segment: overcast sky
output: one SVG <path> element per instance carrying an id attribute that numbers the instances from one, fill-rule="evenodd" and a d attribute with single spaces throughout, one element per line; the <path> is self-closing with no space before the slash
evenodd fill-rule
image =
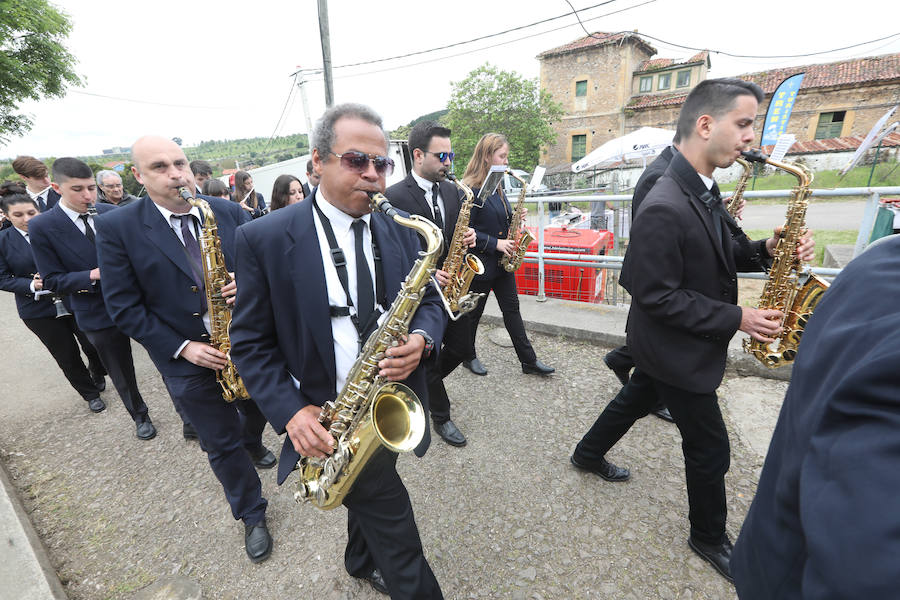
<path id="1" fill-rule="evenodd" d="M 316 1 L 149 0 L 102 3 L 95 0 L 67 0 L 62 4 L 74 23 L 67 45 L 79 61 L 76 69 L 87 85 L 71 89 L 65 98 L 26 103 L 21 107 L 35 118 L 33 130 L 0 148 L 0 158 L 29 153 L 40 157 L 97 154 L 107 147 L 128 146 L 143 133 L 181 137 L 187 147 L 203 140 L 271 136 L 293 85 L 291 75 L 298 68 L 321 68 L 322 62 Z M 827 0 L 756 3 L 733 3 L 696 0 L 615 0 L 579 13 L 589 31 L 634 30 L 676 44 L 744 55 L 782 56 L 826 51 L 892 35 L 891 39 L 824 55 L 796 58 L 732 58 L 712 52 L 710 77 L 729 76 L 781 66 L 811 64 L 900 51 L 900 28 L 884 0 L 860 0 L 850 3 Z M 330 0 L 329 9 L 332 59 L 334 67 L 431 49 L 515 28 L 571 12 L 566 0 L 459 0 L 452 2 L 393 0 Z M 421 115 L 447 107 L 452 84 L 486 61 L 529 77 L 539 76 L 537 54 L 585 35 L 574 16 L 569 16 L 486 40 L 398 60 L 334 70 L 335 101 L 366 102 L 382 114 L 390 130 Z M 300 93 L 294 93 L 277 134 L 307 132 Z M 312 121 L 324 110 L 324 86 L 319 75 L 311 75 L 306 87 Z M 696 52 L 649 39 L 660 57 L 684 58 Z M 597 5 L 602 0 L 570 0 L 577 10 Z"/>

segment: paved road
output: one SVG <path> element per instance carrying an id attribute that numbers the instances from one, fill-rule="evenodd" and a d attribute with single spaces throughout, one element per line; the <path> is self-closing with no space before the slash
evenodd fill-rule
<path id="1" fill-rule="evenodd" d="M 832 202 L 817 202 L 813 198 L 807 210 L 806 220 L 807 226 L 814 230 L 858 230 L 862 219 L 866 203 L 865 201 Z M 784 223 L 786 204 L 764 204 L 754 205 L 751 199 L 744 213 L 744 218 L 740 225 L 746 230 L 767 229 Z"/>
<path id="2" fill-rule="evenodd" d="M 619 387 L 609 371 L 597 368 L 606 349 L 588 343 L 535 334 L 534 344 L 541 359 L 558 367 L 556 376 L 546 379 L 523 375 L 502 331 L 487 327 L 479 333 L 478 350 L 491 373 L 482 379 L 462 370 L 448 379 L 455 420 L 469 438 L 469 446 L 458 450 L 436 440 L 424 459 L 403 455 L 398 466 L 409 488 L 426 552 L 447 599 L 734 599 L 733 588 L 687 549 L 686 497 L 679 435 L 674 427 L 652 417 L 640 421 L 610 454 L 610 459 L 633 470 L 630 483 L 610 484 L 568 466 L 570 450 Z M 6 351 L 0 367 L 4 388 L 0 411 L 0 454 L 72 600 L 131 599 L 143 587 L 178 575 L 198 584 L 205 599 L 371 599 L 382 598 L 346 575 L 342 562 L 347 520 L 343 509 L 325 512 L 293 503 L 291 484 L 278 488 L 273 471 L 260 473 L 276 545 L 270 560 L 254 566 L 245 557 L 241 527 L 232 520 L 221 491 L 197 445 L 181 439 L 180 425 L 160 379 L 142 348 L 134 346 L 139 384 L 160 432 L 155 440 L 141 443 L 113 390 L 103 393 L 110 409 L 93 416 L 65 382 L 49 356 L 16 316 L 11 294 L 0 294 L 0 344 Z M 728 477 L 729 531 L 735 537 L 753 494 L 785 383 L 730 375 L 721 389 L 723 412 L 732 435 L 732 467 Z M 273 449 L 281 442 L 269 429 L 264 440 Z"/>

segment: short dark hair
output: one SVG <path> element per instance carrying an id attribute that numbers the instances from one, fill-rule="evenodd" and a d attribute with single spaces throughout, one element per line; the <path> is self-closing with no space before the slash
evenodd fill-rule
<path id="1" fill-rule="evenodd" d="M 14 172 L 23 177 L 36 178 L 44 177 L 48 174 L 48 170 L 45 164 L 41 161 L 31 156 L 22 155 L 13 160 L 12 165 Z"/>
<path id="2" fill-rule="evenodd" d="M 15 193 L 0 197 L 0 208 L 4 213 L 8 215 L 9 207 L 18 204 L 30 204 L 39 210 L 39 208 L 35 200 L 34 200 L 26 193 Z"/>
<path id="3" fill-rule="evenodd" d="M 229 192 L 228 186 L 220 180 L 215 178 L 211 178 L 203 183 L 202 190 L 202 194 L 215 197 L 222 197 L 222 195 Z"/>
<path id="4" fill-rule="evenodd" d="M 307 175 L 313 173 L 314 166 L 312 160 L 306 162 L 306 171 Z"/>
<path id="5" fill-rule="evenodd" d="M 190 170 L 192 171 L 193 175 L 205 175 L 211 177 L 213 173 L 213 169 L 209 162 L 203 160 L 197 159 L 199 160 L 194 160 L 189 163 Z"/>
<path id="6" fill-rule="evenodd" d="M 764 94 L 761 88 L 755 83 L 734 78 L 705 79 L 693 89 L 687 97 L 681 109 L 677 124 L 676 143 L 689 138 L 693 133 L 697 119 L 702 115 L 709 115 L 717 119 L 731 110 L 738 96 L 747 95 L 755 97 L 758 103 L 763 101 Z"/>
<path id="7" fill-rule="evenodd" d="M 362 120 L 380 128 L 385 135 L 385 146 L 389 147 L 388 137 L 384 130 L 382 119 L 376 112 L 367 106 L 355 103 L 346 103 L 333 106 L 326 110 L 314 126 L 313 137 L 313 148 L 317 149 L 322 160 L 327 160 L 328 156 L 332 150 L 335 139 L 334 127 L 337 121 L 342 118 L 354 118 Z"/>
<path id="8" fill-rule="evenodd" d="M 94 179 L 94 174 L 90 167 L 85 162 L 73 157 L 65 157 L 55 160 L 52 166 L 52 174 L 54 182 L 58 183 L 62 183 L 71 178 Z"/>
<path id="9" fill-rule="evenodd" d="M 423 121 L 416 124 L 411 130 L 408 137 L 408 143 L 410 152 L 419 149 L 423 151 L 427 151 L 432 137 L 444 137 L 449 138 L 451 134 L 451 130 L 435 121 Z"/>

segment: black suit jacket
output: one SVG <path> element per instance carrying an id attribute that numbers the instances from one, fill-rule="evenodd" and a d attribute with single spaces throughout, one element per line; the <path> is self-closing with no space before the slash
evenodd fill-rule
<path id="1" fill-rule="evenodd" d="M 107 312 L 102 295 L 103 281 L 90 281 L 90 271 L 99 266 L 96 248 L 78 228 L 60 206 L 55 207 L 39 215 L 29 222 L 29 235 L 36 264 L 43 278 L 46 289 L 68 296 L 68 301 L 79 328 L 84 331 L 94 331 L 108 328 L 114 325 Z M 98 217 L 94 218 L 94 227 L 98 228 L 103 215 L 113 211 L 124 210 L 108 204 L 97 204 Z"/>
<path id="2" fill-rule="evenodd" d="M 670 163 L 672 158 L 677 151 L 673 146 L 667 146 L 645 169 L 638 180 L 636 184 L 632 199 L 632 219 L 636 216 L 639 206 L 660 177 L 664 174 Z"/>
<path id="3" fill-rule="evenodd" d="M 385 195 L 395 207 L 408 213 L 422 216 L 433 222 L 434 220 L 431 206 L 426 202 L 424 190 L 417 183 L 411 173 L 405 179 L 387 188 Z M 444 244 L 438 267 L 442 265 L 446 257 L 450 241 L 454 232 L 461 204 L 460 193 L 457 187 L 450 182 L 442 181 L 438 183 L 440 196 L 444 203 L 446 214 L 442 215 Z"/>
<path id="4" fill-rule="evenodd" d="M 799 598 L 888 600 L 897 598 L 900 579 L 900 513 L 895 502 L 900 483 L 900 315 L 897 303 L 900 296 L 900 236 L 893 236 L 854 259 L 835 280 L 818 305 L 805 330 L 793 369 L 791 380 L 767 454 L 756 494 L 734 549 L 730 567 L 741 600 L 782 600 Z"/>
<path id="5" fill-rule="evenodd" d="M 311 191 L 309 186 L 308 183 L 302 183 L 302 188 L 304 195 L 304 199 L 309 198 Z"/>
<path id="6" fill-rule="evenodd" d="M 503 255 L 497 251 L 497 239 L 508 239 L 511 221 L 514 208 L 500 192 L 495 193 L 487 199 L 482 207 L 478 207 L 478 200 L 479 188 L 473 188 L 476 200 L 471 213 L 470 224 L 476 231 L 476 245 L 472 250 L 481 260 L 485 268 L 484 274 L 476 276 L 476 280 L 493 280 L 501 269 L 499 262 Z"/>
<path id="7" fill-rule="evenodd" d="M 647 195 L 634 222 L 620 282 L 633 295 L 627 323 L 627 344 L 638 368 L 669 385 L 692 392 L 707 393 L 715 390 L 723 378 L 728 343 L 740 325 L 742 311 L 737 305 L 737 267 L 743 271 L 758 270 L 758 256 L 765 253 L 765 241 L 753 242 L 743 247 L 727 235 L 723 245 L 714 229 L 713 217 L 699 197 L 706 189 L 698 174 L 681 154 L 676 154 L 666 172 Z"/>
<path id="8" fill-rule="evenodd" d="M 206 368 L 195 365 L 183 358 L 172 358 L 185 340 L 209 341 L 199 310 L 207 301 L 196 284 L 184 246 L 148 195 L 133 203 L 97 220 L 97 242 L 101 272 L 104 282 L 103 293 L 110 316 L 121 331 L 144 346 L 160 372 L 166 376 L 180 376 L 208 372 Z M 224 199 L 202 196 L 211 207 L 216 218 L 219 238 L 227 270 L 234 271 L 234 239 L 236 226 L 249 221 L 249 214 L 237 204 Z"/>
<path id="9" fill-rule="evenodd" d="M 231 329 L 232 358 L 254 400 L 277 432 L 283 434 L 288 421 L 301 409 L 311 404 L 319 406 L 335 398 L 336 370 L 331 322 L 323 261 L 313 215 L 314 190 L 311 200 L 288 206 L 239 228 L 236 238 L 238 291 Z M 381 251 L 387 302 L 393 302 L 419 251 L 418 235 L 381 213 L 372 213 L 371 229 Z M 440 346 L 446 319 L 439 296 L 432 285 L 428 286 L 408 330 L 423 329 L 433 338 L 436 347 Z M 300 458 L 286 435 L 279 464 L 278 482 L 282 483 Z M 406 381 L 423 402 L 427 423 L 428 411 L 423 364 Z M 426 433 L 415 453 L 422 457 L 430 442 L 430 433 Z M 301 384 L 298 390 L 293 383 L 292 377 Z"/>
<path id="10" fill-rule="evenodd" d="M 40 296 L 39 300 L 35 300 L 31 287 L 34 273 L 38 272 L 32 253 L 31 246 L 17 230 L 11 227 L 0 232 L 0 289 L 14 293 L 20 318 L 27 319 L 55 317 L 56 311 L 49 294 Z"/>

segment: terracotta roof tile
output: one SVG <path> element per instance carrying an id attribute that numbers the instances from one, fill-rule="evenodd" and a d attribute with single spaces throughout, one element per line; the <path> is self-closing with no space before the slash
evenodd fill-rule
<path id="1" fill-rule="evenodd" d="M 666 94 L 644 95 L 634 96 L 625 107 L 629 109 L 639 110 L 649 108 L 664 106 L 677 106 L 682 104 L 687 96 L 688 92 L 677 92 Z"/>
<path id="2" fill-rule="evenodd" d="M 636 73 L 659 70 L 660 69 L 680 65 L 685 65 L 701 63 L 708 63 L 708 51 L 704 50 L 685 60 L 679 61 L 669 58 L 655 58 L 641 62 L 635 72 Z"/>
<path id="3" fill-rule="evenodd" d="M 801 154 L 842 151 L 854 151 L 859 147 L 865 136 L 858 135 L 845 137 L 817 140 L 802 141 L 794 143 L 786 154 Z M 882 142 L 882 147 L 891 147 L 900 146 L 900 133 L 894 132 L 885 137 Z M 774 146 L 764 146 L 763 151 L 769 154 L 774 148 Z"/>
<path id="4" fill-rule="evenodd" d="M 572 52 L 588 48 L 622 42 L 628 40 L 632 40 L 644 46 L 650 55 L 656 54 L 656 49 L 651 46 L 638 35 L 627 32 L 614 33 L 598 32 L 594 32 L 594 34 L 580 38 L 569 43 L 540 53 L 536 58 L 541 59 Z"/>
<path id="5" fill-rule="evenodd" d="M 900 53 L 891 54 L 820 64 L 781 68 L 763 72 L 751 73 L 737 76 L 742 79 L 753 81 L 762 87 L 765 93 L 771 94 L 783 80 L 794 74 L 806 72 L 800 89 L 804 90 L 844 85 L 851 85 L 872 82 L 896 80 L 900 79 Z"/>

